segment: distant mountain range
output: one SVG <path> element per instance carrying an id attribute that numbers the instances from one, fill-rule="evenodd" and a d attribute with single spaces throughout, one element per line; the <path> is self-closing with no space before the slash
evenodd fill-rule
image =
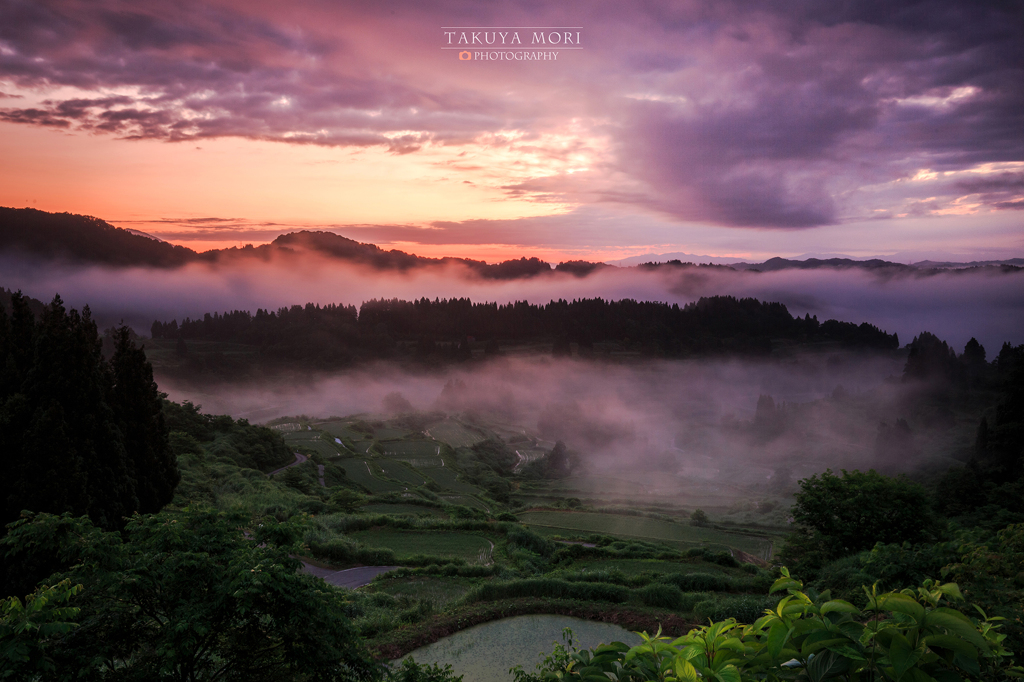
<path id="1" fill-rule="evenodd" d="M 858 267 L 868 269 L 883 267 L 901 267 L 917 269 L 956 269 L 976 267 L 1008 265 L 1024 268 L 1024 258 L 964 262 L 925 260 L 909 263 L 899 263 L 882 258 L 856 259 L 843 255 L 811 256 L 788 259 L 776 257 L 761 263 L 750 263 L 733 258 L 691 254 L 680 252 L 660 254 L 648 254 L 616 260 L 607 261 L 607 264 L 622 267 L 627 267 L 653 263 L 657 264 L 672 262 L 726 265 L 737 270 L 748 270 L 769 271 L 794 268 L 806 269 L 824 267 Z"/>
<path id="2" fill-rule="evenodd" d="M 692 262 L 706 262 L 736 270 L 768 272 L 788 269 L 851 268 L 890 272 L 935 272 L 940 270 L 986 267 L 1015 270 L 1024 266 L 1024 258 L 966 263 L 924 261 L 908 265 L 879 259 L 857 260 L 846 258 L 809 258 L 802 260 L 772 258 L 762 263 L 733 262 L 725 264 L 726 259 L 677 253 L 643 256 L 607 263 L 569 261 L 553 266 L 536 258 L 522 258 L 494 264 L 463 258 L 427 258 L 397 250 L 385 250 L 373 244 L 358 242 L 330 232 L 301 231 L 280 235 L 269 244 L 199 252 L 163 241 L 156 237 L 134 230 L 115 227 L 98 218 L 67 213 L 50 213 L 28 208 L 19 209 L 0 207 L 0 252 L 75 263 L 122 267 L 176 268 L 191 263 L 231 263 L 249 259 L 294 258 L 311 254 L 385 271 L 405 271 L 460 265 L 482 279 L 511 280 L 563 273 L 582 277 L 602 268 L 631 267 L 646 269 L 666 267 L 694 267 Z"/>

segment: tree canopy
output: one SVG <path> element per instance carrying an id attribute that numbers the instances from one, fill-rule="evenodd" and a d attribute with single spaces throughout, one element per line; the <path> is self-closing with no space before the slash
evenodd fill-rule
<path id="1" fill-rule="evenodd" d="M 0 307 L 0 514 L 0 525 L 16 520 L 23 510 L 86 515 L 103 529 L 121 528 L 132 513 L 157 511 L 170 501 L 180 477 L 163 420 L 161 399 L 143 350 L 136 347 L 126 327 L 117 332 L 112 360 L 104 360 L 97 328 L 88 308 L 67 311 L 58 295 L 36 319 L 23 296 L 15 292 L 10 316 Z"/>
<path id="2" fill-rule="evenodd" d="M 930 496 L 925 488 L 902 477 L 891 478 L 875 472 L 844 471 L 840 477 L 829 471 L 800 481 L 800 487 L 792 513 L 796 529 L 787 539 L 785 551 L 786 558 L 809 570 L 815 570 L 833 560 L 872 548 L 877 543 L 917 542 L 927 537 L 937 522 L 931 504 Z"/>
<path id="3" fill-rule="evenodd" d="M 134 516 L 122 534 L 100 530 L 86 518 L 39 514 L 15 523 L 0 544 L 3 550 L 21 561 L 31 562 L 34 552 L 56 553 L 71 568 L 50 578 L 57 584 L 81 586 L 81 594 L 72 601 L 77 612 L 64 615 L 74 625 L 29 637 L 24 665 L 45 663 L 47 680 L 132 680 L 190 682 L 202 680 L 290 681 L 307 680 L 379 680 L 382 668 L 370 658 L 347 617 L 344 595 L 310 575 L 297 572 L 300 563 L 271 538 L 289 535 L 280 529 L 261 527 L 242 530 L 251 522 L 246 516 L 193 509 L 184 512 Z"/>

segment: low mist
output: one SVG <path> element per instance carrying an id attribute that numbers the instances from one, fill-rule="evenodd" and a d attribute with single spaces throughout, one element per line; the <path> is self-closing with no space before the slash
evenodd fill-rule
<path id="1" fill-rule="evenodd" d="M 903 345 L 922 331 L 929 330 L 959 350 L 974 336 L 994 355 L 1004 342 L 1024 343 L 1024 271 L 1003 272 L 989 269 L 891 276 L 855 269 L 786 270 L 766 273 L 735 271 L 723 268 L 605 268 L 581 278 L 561 273 L 527 279 L 488 282 L 471 276 L 459 266 L 404 273 L 384 272 L 305 254 L 268 262 L 241 261 L 226 265 L 192 265 L 178 269 L 117 269 L 57 265 L 12 257 L 0 258 L 1 285 L 49 302 L 56 292 L 72 307 L 89 304 L 102 327 L 124 321 L 146 336 L 152 321 L 202 317 L 204 313 L 240 309 L 271 309 L 309 302 L 359 305 L 370 298 L 462 298 L 503 303 L 519 300 L 541 303 L 554 299 L 591 298 L 653 300 L 684 304 L 709 295 L 730 295 L 784 303 L 793 315 L 815 314 L 820 320 L 835 319 L 858 323 L 867 321 L 890 333 L 897 332 Z"/>
<path id="2" fill-rule="evenodd" d="M 541 357 L 510 357 L 452 367 L 442 372 L 408 372 L 384 363 L 349 372 L 276 381 L 257 387 L 219 384 L 207 390 L 160 380 L 172 399 L 197 401 L 205 411 L 264 421 L 283 416 L 305 415 L 322 418 L 360 414 L 370 421 L 389 417 L 384 405 L 399 403 L 407 410 L 443 412 L 479 424 L 529 436 L 533 443 L 514 446 L 548 450 L 560 439 L 580 458 L 581 471 L 605 491 L 623 480 L 632 482 L 635 492 L 684 504 L 696 496 L 701 500 L 789 494 L 799 479 L 829 468 L 877 468 L 891 473 L 952 464 L 949 451 L 929 449 L 930 430 L 901 412 L 896 394 L 903 363 L 901 354 L 814 353 L 766 361 L 713 360 L 645 361 L 625 364 Z M 897 417 L 909 417 L 918 442 L 895 460 L 878 449 L 880 423 L 892 424 Z"/>

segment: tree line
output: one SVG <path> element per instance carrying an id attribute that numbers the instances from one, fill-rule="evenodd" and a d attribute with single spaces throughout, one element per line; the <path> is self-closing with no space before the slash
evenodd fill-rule
<path id="1" fill-rule="evenodd" d="M 87 306 L 80 312 L 66 309 L 59 295 L 36 317 L 20 292 L 11 295 L 11 314 L 0 305 L 0 503 L 0 527 L 18 519 L 23 510 L 87 516 L 102 529 L 119 529 L 134 512 L 154 513 L 170 501 L 180 477 L 170 446 L 159 393 L 143 349 L 137 348 L 127 327 L 116 330 L 111 358 L 104 358 L 97 328 Z M 0 556 L 0 568 L 8 568 Z"/>
<path id="2" fill-rule="evenodd" d="M 233 342 L 258 347 L 264 360 L 313 360 L 322 365 L 345 364 L 361 357 L 386 357 L 409 354 L 425 357 L 447 353 L 454 358 L 466 358 L 474 345 L 483 345 L 487 352 L 500 352 L 501 344 L 552 342 L 555 354 L 570 354 L 570 344 L 577 344 L 581 355 L 593 351 L 595 343 L 612 342 L 644 354 L 674 357 L 708 353 L 768 354 L 776 340 L 799 344 L 829 342 L 852 348 L 893 350 L 900 346 L 897 334 L 889 334 L 868 323 L 857 324 L 833 320 L 819 322 L 815 316 L 794 317 L 782 303 L 715 295 L 684 305 L 626 299 L 614 301 L 601 299 L 553 300 L 545 304 L 474 302 L 467 298 L 402 300 L 372 299 L 359 306 L 305 304 L 269 310 L 206 313 L 203 318 L 153 322 L 150 331 L 154 339 L 183 339 L 182 354 L 186 354 L 189 340 Z"/>

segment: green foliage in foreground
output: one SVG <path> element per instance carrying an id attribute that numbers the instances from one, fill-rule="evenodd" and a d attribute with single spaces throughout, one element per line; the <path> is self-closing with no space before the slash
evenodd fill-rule
<path id="1" fill-rule="evenodd" d="M 675 640 L 642 633 L 643 643 L 631 648 L 621 643 L 603 644 L 592 650 L 576 650 L 569 634 L 567 645 L 558 645 L 533 674 L 518 666 L 511 671 L 517 682 L 553 682 L 565 680 L 632 682 L 655 680 L 667 682 L 709 680 L 728 682 L 806 680 L 810 682 L 839 681 L 943 682 L 957 680 L 996 682 L 1024 677 L 1024 668 L 1016 667 L 1003 641 L 998 618 L 969 618 L 950 605 L 963 599 L 956 585 L 926 581 L 917 589 L 882 593 L 864 587 L 868 602 L 864 609 L 804 587 L 783 569 L 783 576 L 772 586 L 772 593 L 784 590 L 789 594 L 749 626 L 732 618 L 695 629 Z"/>
<path id="2" fill-rule="evenodd" d="M 297 573 L 299 562 L 289 556 L 288 547 L 274 545 L 277 528 L 251 528 L 251 540 L 242 529 L 247 520 L 242 516 L 189 509 L 184 513 L 132 517 L 122 535 L 97 529 L 88 519 L 40 514 L 13 524 L 1 544 L 9 556 L 29 560 L 36 554 L 56 554 L 68 570 L 51 577 L 63 591 L 76 584 L 82 592 L 72 601 L 76 614 L 69 609 L 32 620 L 23 613 L 61 601 L 46 587 L 28 599 L 26 608 L 15 598 L 4 603 L 0 630 L 0 678 L 32 680 L 34 671 L 46 680 L 133 680 L 159 681 L 236 680 L 276 682 L 306 680 L 377 680 L 383 675 L 379 665 L 370 658 L 344 612 L 346 601 L 343 594 L 309 575 Z M 31 635 L 26 624 L 40 624 Z M 18 670 L 32 664 L 35 670 Z M 67 628 L 55 627 L 66 620 Z"/>
<path id="3" fill-rule="evenodd" d="M 839 477 L 828 471 L 800 481 L 801 490 L 795 495 L 796 503 L 792 509 L 796 530 L 786 538 L 783 556 L 802 573 L 814 574 L 827 563 L 852 554 L 871 549 L 878 542 L 886 543 L 919 542 L 931 536 L 938 522 L 927 491 L 921 486 L 901 477 L 891 478 L 875 472 L 843 471 Z"/>

